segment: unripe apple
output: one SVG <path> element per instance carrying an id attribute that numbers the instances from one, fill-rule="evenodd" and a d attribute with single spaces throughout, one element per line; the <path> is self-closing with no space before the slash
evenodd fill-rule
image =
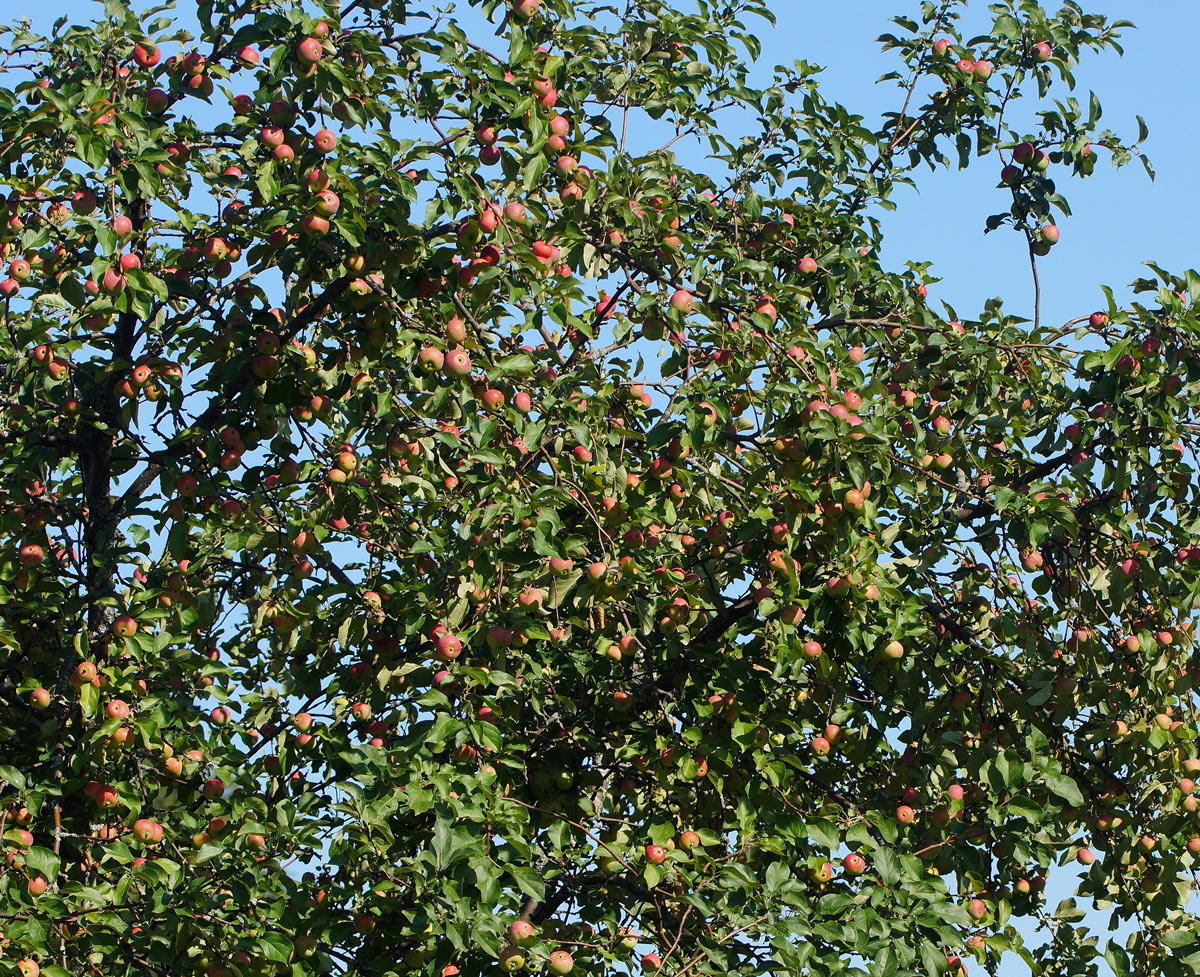
<path id="1" fill-rule="evenodd" d="M 817 883 L 822 884 L 829 882 L 833 876 L 833 869 L 832 864 L 828 862 L 824 862 L 820 867 L 809 868 L 809 876 L 811 880 Z"/>

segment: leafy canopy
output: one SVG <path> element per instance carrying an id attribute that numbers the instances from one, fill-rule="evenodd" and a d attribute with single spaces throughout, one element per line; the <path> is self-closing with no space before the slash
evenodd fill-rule
<path id="1" fill-rule="evenodd" d="M 771 16 L 759 0 L 473 1 L 462 24 L 432 0 L 212 1 L 180 15 L 109 0 L 95 24 L 7 30 L 0 96 L 0 182 L 7 191 L 0 341 L 0 835 L 0 971 L 165 975 L 586 973 L 939 975 L 1018 956 L 1041 974 L 1200 973 L 1193 895 L 1197 824 L 1193 620 L 1199 589 L 1192 383 L 1200 378 L 1200 279 L 1157 271 L 1128 308 L 1113 301 L 1060 327 L 989 304 L 970 317 L 931 303 L 929 265 L 880 266 L 880 215 L 926 167 L 982 165 L 997 172 L 997 216 L 1039 275 L 1052 274 L 1067 182 L 1142 155 L 1101 124 L 1099 101 L 1072 94 L 1081 57 L 1117 45 L 1124 22 L 1026 0 L 992 3 L 986 35 L 962 36 L 963 0 L 928 1 L 881 40 L 896 56 L 897 107 L 877 125 L 823 98 L 813 64 L 779 68 L 765 89 L 749 69 Z M 1089 931 L 1090 905 L 1131 923 L 1128 943 Z M 1077 873 L 1077 899 L 1046 906 L 1046 877 Z M 1018 918 L 1040 921 L 1048 939 L 1027 947 Z"/>

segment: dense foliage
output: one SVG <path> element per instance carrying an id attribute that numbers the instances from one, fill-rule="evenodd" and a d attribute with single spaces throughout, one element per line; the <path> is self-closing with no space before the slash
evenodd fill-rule
<path id="1" fill-rule="evenodd" d="M 179 13 L 109 1 L 95 24 L 6 32 L 0 97 L 0 184 L 7 190 L 0 340 L 0 973 L 145 975 L 590 973 L 931 975 L 996 968 L 1012 953 L 1043 974 L 1198 974 L 1194 868 L 1199 846 L 1193 618 L 1200 587 L 1193 383 L 1200 379 L 1200 278 L 1159 273 L 1126 308 L 1079 282 L 1080 318 L 1064 325 L 1039 322 L 1033 285 L 1052 270 L 1064 184 L 1141 153 L 1101 127 L 1099 102 L 1072 96 L 1081 56 L 1117 45 L 1122 23 L 1024 0 L 971 9 L 988 33 L 962 36 L 963 0 L 927 2 L 882 40 L 896 57 L 897 108 L 877 125 L 821 97 L 814 66 L 800 61 L 757 89 L 755 30 L 772 29 L 760 0 L 472 0 L 461 25 L 433 0 L 213 0 Z M 881 266 L 879 218 L 927 166 L 993 167 L 998 230 L 1031 260 L 1031 293 L 965 315 L 937 305 L 929 265 Z M 1079 873 L 1077 899 L 1047 906 L 1046 877 Z M 1128 940 L 1094 932 L 1093 904 L 1127 923 Z"/>

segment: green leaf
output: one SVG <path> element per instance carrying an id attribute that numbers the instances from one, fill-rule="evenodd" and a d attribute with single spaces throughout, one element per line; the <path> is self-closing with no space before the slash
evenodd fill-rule
<path id="1" fill-rule="evenodd" d="M 509 865 L 505 867 L 521 891 L 531 898 L 540 902 L 545 901 L 545 884 L 541 877 L 531 867 L 522 865 Z"/>

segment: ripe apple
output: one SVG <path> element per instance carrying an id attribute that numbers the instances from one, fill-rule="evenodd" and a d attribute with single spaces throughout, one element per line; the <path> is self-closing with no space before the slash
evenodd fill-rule
<path id="1" fill-rule="evenodd" d="M 306 66 L 316 65 L 321 59 L 323 53 L 321 43 L 317 39 L 310 37 L 299 42 L 295 48 L 295 54 L 297 61 Z"/>
<path id="2" fill-rule="evenodd" d="M 158 46 L 148 41 L 144 43 L 135 44 L 133 51 L 133 59 L 140 67 L 147 68 L 152 67 L 158 64 L 161 58 L 161 52 Z"/>
<path id="3" fill-rule="evenodd" d="M 684 289 L 677 289 L 671 296 L 669 302 L 671 308 L 684 313 L 688 313 L 692 311 L 693 307 L 693 298 L 691 293 Z"/>
<path id="4" fill-rule="evenodd" d="M 547 969 L 551 973 L 559 976 L 570 974 L 573 969 L 573 959 L 570 953 L 564 950 L 555 950 L 550 955 Z M 538 0 L 522 0 L 523 3 L 536 2 Z"/>
<path id="5" fill-rule="evenodd" d="M 459 347 L 448 352 L 445 356 L 444 365 L 447 372 L 454 375 L 462 376 L 470 373 L 472 368 L 472 363 L 467 352 Z"/>
<path id="6" fill-rule="evenodd" d="M 422 373 L 431 374 L 438 372 L 443 368 L 444 360 L 444 355 L 442 351 L 434 347 L 424 347 L 419 351 L 417 359 L 419 369 Z"/>
<path id="7" fill-rule="evenodd" d="M 112 625 L 112 631 L 115 636 L 122 638 L 129 638 L 136 634 L 138 629 L 138 624 L 133 618 L 127 615 L 122 615 L 115 620 Z"/>
<path id="8" fill-rule="evenodd" d="M 526 22 L 537 14 L 540 6 L 541 0 L 512 0 L 512 11 L 514 19 L 520 23 Z"/>
<path id="9" fill-rule="evenodd" d="M 315 193 L 313 208 L 314 213 L 322 217 L 332 217 L 337 213 L 340 207 L 340 199 L 337 194 L 330 190 L 324 189 Z"/>
<path id="10" fill-rule="evenodd" d="M 666 849 L 659 845 L 651 844 L 645 847 L 645 855 L 648 861 L 653 864 L 660 864 L 665 861 L 667 854 Z"/>
<path id="11" fill-rule="evenodd" d="M 854 853 L 849 853 L 843 860 L 843 868 L 846 874 L 852 876 L 857 876 L 862 874 L 866 869 L 866 861 L 860 854 Z"/>
<path id="12" fill-rule="evenodd" d="M 316 238 L 322 237 L 327 234 L 330 226 L 328 220 L 318 214 L 310 214 L 301 219 L 300 228 L 305 237 Z"/>

